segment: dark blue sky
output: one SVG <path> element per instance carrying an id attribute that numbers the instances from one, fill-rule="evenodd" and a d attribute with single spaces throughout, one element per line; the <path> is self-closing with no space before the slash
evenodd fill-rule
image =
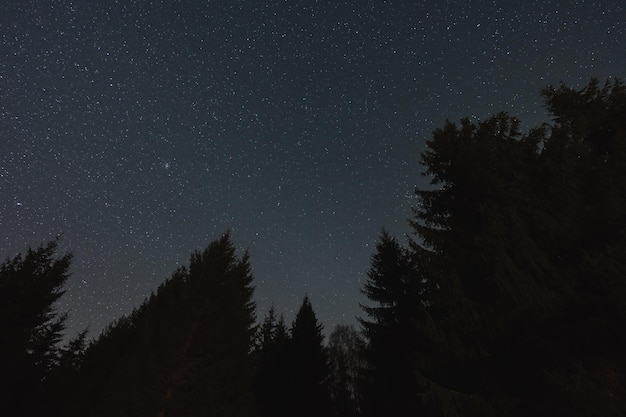
<path id="1" fill-rule="evenodd" d="M 76 255 L 62 308 L 71 308 L 70 333 L 89 325 L 94 335 L 112 319 L 134 308 L 196 250 L 231 228 L 235 244 L 250 250 L 260 317 L 272 301 L 289 322 L 306 292 L 328 331 L 337 323 L 353 323 L 363 299 L 359 293 L 382 226 L 397 235 L 407 234 L 413 188 L 426 186 L 418 160 L 433 129 L 465 116 L 481 119 L 502 110 L 521 118 L 525 129 L 548 120 L 538 95 L 541 88 L 561 82 L 580 88 L 591 78 L 626 77 L 626 9 L 622 1 L 342 1 L 236 0 L 35 1 L 21 0 L 0 5 L 0 255 L 4 258 L 63 233 L 62 247 Z"/>

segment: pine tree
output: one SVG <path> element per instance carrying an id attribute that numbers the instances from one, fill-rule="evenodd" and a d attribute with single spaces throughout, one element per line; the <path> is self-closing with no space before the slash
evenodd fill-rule
<path id="1" fill-rule="evenodd" d="M 257 337 L 257 344 L 256 349 L 259 353 L 262 352 L 272 344 L 275 339 L 277 328 L 277 321 L 274 304 L 272 304 L 258 330 Z"/>
<path id="2" fill-rule="evenodd" d="M 291 378 L 292 365 L 290 348 L 291 339 L 282 314 L 277 321 L 274 306 L 272 305 L 259 329 L 259 340 L 255 356 L 256 362 L 256 369 L 254 385 L 260 415 L 266 416 L 285 415 L 289 414 L 289 400 L 285 398 L 293 388 L 293 382 Z"/>
<path id="3" fill-rule="evenodd" d="M 559 207 L 566 220 L 560 234 L 565 242 L 552 258 L 567 279 L 563 286 L 568 291 L 564 309 L 568 320 L 561 325 L 562 337 L 568 341 L 569 366 L 553 374 L 554 379 L 572 393 L 570 401 L 573 407 L 593 410 L 589 415 L 624 415 L 626 408 L 620 399 L 626 396 L 626 384 L 622 378 L 626 373 L 626 361 L 623 354 L 626 344 L 626 275 L 626 120 L 626 87 L 620 80 L 606 81 L 602 87 L 597 79 L 592 79 L 587 86 L 578 90 L 561 85 L 558 89 L 550 87 L 542 92 L 554 121 L 546 151 L 546 156 L 557 176 L 568 179 L 569 202 L 573 200 L 577 203 L 572 207 Z"/>
<path id="4" fill-rule="evenodd" d="M 541 202 L 532 198 L 533 169 L 539 157 L 537 149 L 544 132 L 540 129 L 523 138 L 519 132 L 517 120 L 501 113 L 475 125 L 465 118 L 459 127 L 451 123 L 435 131 L 423 160 L 435 188 L 417 191 L 421 204 L 415 209 L 416 220 L 411 222 L 418 238 L 411 244 L 419 266 L 426 274 L 430 283 L 430 303 L 415 323 L 420 335 L 418 373 L 419 379 L 427 388 L 427 402 L 439 406 L 441 411 L 453 415 L 500 414 L 512 391 L 534 388 L 521 395 L 537 395 L 541 390 L 539 383 L 533 386 L 519 378 L 507 378 L 506 375 L 521 375 L 522 369 L 529 369 L 526 362 L 532 349 L 527 343 L 528 330 L 547 310 L 555 307 L 556 292 L 551 289 L 552 284 L 537 278 L 555 277 L 553 268 L 534 233 L 537 229 L 529 219 L 541 219 Z M 534 375 L 526 374 L 524 378 L 535 379 Z M 527 404 L 519 404 L 522 411 Z"/>
<path id="5" fill-rule="evenodd" d="M 1 374 L 0 397 L 3 409 L 11 411 L 15 415 L 29 415 L 36 412 L 38 407 L 46 407 L 44 397 L 47 381 L 52 371 L 56 367 L 59 355 L 59 346 L 65 326 L 67 314 L 59 313 L 55 304 L 64 294 L 63 287 L 68 278 L 72 255 L 67 254 L 57 258 L 55 254 L 59 241 L 54 240 L 33 250 L 29 248 L 25 256 L 19 254 L 12 259 L 7 259 L 0 267 L 0 316 L 2 320 L 0 331 L 0 356 L 3 362 Z"/>
<path id="6" fill-rule="evenodd" d="M 147 415 L 160 416 L 213 415 L 250 416 L 254 407 L 251 386 L 253 372 L 251 358 L 255 328 L 255 309 L 249 260 L 246 253 L 239 259 L 227 233 L 221 238 L 211 243 L 205 250 L 195 252 L 191 255 L 189 267 L 181 267 L 145 302 L 131 314 L 118 320 L 106 329 L 85 354 L 80 391 L 84 401 L 82 414 L 98 416 Z"/>
<path id="7" fill-rule="evenodd" d="M 305 296 L 292 324 L 290 349 L 291 367 L 291 380 L 293 384 L 289 400 L 292 406 L 292 415 L 316 417 L 327 416 L 330 412 L 330 401 L 327 384 L 328 376 L 328 369 L 327 354 L 323 344 L 324 337 L 322 332 L 323 326 L 318 320 L 308 296 Z"/>
<path id="8" fill-rule="evenodd" d="M 556 123 L 521 136 L 515 119 L 503 113 L 477 124 L 462 119 L 460 128 L 450 122 L 435 132 L 423 159 L 434 188 L 417 192 L 421 204 L 415 209 L 413 255 L 430 284 L 428 304 L 424 305 L 414 323 L 418 335 L 416 376 L 427 389 L 425 399 L 435 412 L 447 415 L 620 415 L 625 411 L 619 400 L 625 391 L 619 375 L 624 375 L 624 356 L 616 353 L 624 348 L 624 276 L 624 183 L 625 88 L 618 82 L 600 89 L 595 81 L 579 92 L 563 87 L 543 92 Z"/>
<path id="9" fill-rule="evenodd" d="M 171 415 L 249 415 L 253 403 L 251 389 L 252 367 L 250 355 L 255 331 L 255 306 L 252 300 L 253 290 L 248 254 L 244 254 L 241 259 L 237 259 L 229 234 L 225 234 L 221 239 L 210 244 L 206 250 L 192 254 L 187 280 L 191 291 L 191 302 L 196 308 L 192 313 L 191 326 L 183 341 L 181 355 L 185 357 L 175 371 L 168 392 L 172 392 L 172 402 L 167 406 Z"/>
<path id="10" fill-rule="evenodd" d="M 414 415 L 421 410 L 420 394 L 422 390 L 414 373 L 416 335 L 412 325 L 421 304 L 426 302 L 425 284 L 420 277 L 408 251 L 399 245 L 396 239 L 383 231 L 377 246 L 377 252 L 373 255 L 367 281 L 362 291 L 374 305 L 362 307 L 369 319 L 359 319 L 367 343 L 364 351 L 365 367 L 363 378 L 363 408 L 366 415 L 376 416 L 388 414 L 397 416 Z"/>

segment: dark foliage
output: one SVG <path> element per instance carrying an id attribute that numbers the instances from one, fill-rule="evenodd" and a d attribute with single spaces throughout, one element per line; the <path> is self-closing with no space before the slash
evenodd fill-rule
<path id="1" fill-rule="evenodd" d="M 292 415 L 317 417 L 329 416 L 331 411 L 330 396 L 328 390 L 328 364 L 327 353 L 323 343 L 322 325 L 317 319 L 309 298 L 305 297 L 289 332 L 285 326 L 283 315 L 277 322 L 273 306 L 268 312 L 257 334 L 257 348 L 255 354 L 257 364 L 255 386 L 260 411 L 263 416 Z"/>
<path id="2" fill-rule="evenodd" d="M 626 177 L 625 173 L 626 91 L 619 81 L 600 88 L 595 80 L 579 92 L 563 86 L 543 92 L 556 124 L 520 135 L 515 119 L 503 113 L 476 124 L 464 119 L 459 127 L 450 123 L 435 132 L 422 158 L 435 189 L 417 191 L 420 201 L 412 225 L 417 235 L 411 246 L 419 270 L 425 272 L 430 285 L 427 305 L 417 296 L 414 302 L 422 308 L 414 323 L 418 335 L 416 379 L 426 387 L 426 403 L 440 415 L 581 415 L 622 415 L 624 411 L 624 347 L 626 281 L 624 227 Z"/>
<path id="3" fill-rule="evenodd" d="M 323 327 L 318 320 L 308 297 L 306 295 L 291 327 L 291 380 L 293 384 L 289 400 L 293 405 L 294 415 L 316 417 L 328 416 L 330 412 L 330 401 L 327 384 L 328 376 L 328 367 L 326 350 L 323 344 L 324 337 L 322 333 Z"/>
<path id="4" fill-rule="evenodd" d="M 369 318 L 360 320 L 367 345 L 363 352 L 365 364 L 362 381 L 363 414 L 374 416 L 387 415 L 403 416 L 414 415 L 422 410 L 420 397 L 421 387 L 415 375 L 416 353 L 416 333 L 413 328 L 413 322 L 417 317 L 421 302 L 427 303 L 427 285 L 418 272 L 409 252 L 400 246 L 396 239 L 383 232 L 377 247 L 377 252 L 373 255 L 367 281 L 362 291 L 374 305 L 362 307 Z"/>
<path id="5" fill-rule="evenodd" d="M 0 391 L 0 401 L 2 409 L 11 411 L 12 415 L 32 415 L 49 406 L 47 395 L 50 379 L 58 363 L 60 354 L 59 342 L 61 341 L 67 315 L 57 311 L 55 304 L 64 293 L 63 287 L 69 276 L 69 269 L 72 257 L 70 253 L 56 259 L 55 254 L 59 241 L 53 241 L 34 250 L 29 248 L 25 256 L 20 254 L 11 259 L 7 259 L 0 267 L 0 357 L 2 361 Z"/>
<path id="6" fill-rule="evenodd" d="M 258 345 L 255 352 L 256 366 L 254 385 L 259 411 L 262 416 L 268 416 L 289 415 L 291 404 L 285 394 L 291 391 L 293 384 L 291 377 L 291 339 L 282 315 L 276 320 L 274 307 L 272 305 L 259 329 L 258 336 Z"/>
<path id="7" fill-rule="evenodd" d="M 192 253 L 189 268 L 181 268 L 150 298 L 130 315 L 117 321 L 106 329 L 103 333 L 87 350 L 76 390 L 82 402 L 66 412 L 78 415 L 109 416 L 185 416 L 212 415 L 247 416 L 252 414 L 254 405 L 250 388 L 252 369 L 249 355 L 254 333 L 255 307 L 252 301 L 253 290 L 248 256 L 238 257 L 227 233 L 203 251 Z"/>
<path id="8" fill-rule="evenodd" d="M 110 324 L 95 341 L 88 343 L 86 330 L 60 347 L 66 316 L 54 307 L 63 294 L 72 256 L 55 257 L 57 240 L 6 261 L 0 267 L 0 356 L 2 360 L 1 415 L 128 416 L 401 416 L 620 416 L 626 414 L 626 117 L 626 87 L 618 80 L 603 85 L 594 79 L 581 91 L 562 86 L 542 91 L 554 121 L 522 135 L 516 119 L 503 112 L 481 122 L 449 123 L 435 131 L 421 159 L 433 187 L 416 191 L 419 202 L 411 222 L 414 234 L 407 247 L 383 231 L 362 290 L 367 299 L 359 335 L 351 326 L 336 326 L 325 348 L 323 328 L 306 296 L 289 330 L 272 307 L 257 328 L 249 255 L 238 256 L 228 233 L 191 256 L 189 266 L 180 268 L 134 311 Z"/>
<path id="9" fill-rule="evenodd" d="M 361 415 L 360 375 L 364 367 L 362 359 L 363 341 L 360 335 L 353 326 L 345 325 L 337 325 L 329 337 L 327 349 L 329 365 L 329 386 L 333 415 L 337 417 L 351 417 Z"/>

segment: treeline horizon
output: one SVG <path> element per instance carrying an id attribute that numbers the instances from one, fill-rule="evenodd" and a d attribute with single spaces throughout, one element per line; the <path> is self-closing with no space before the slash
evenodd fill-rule
<path id="1" fill-rule="evenodd" d="M 72 253 L 57 255 L 58 239 L 29 250 L 0 264 L 0 356 L 3 362 L 0 390 L 1 407 L 16 416 L 306 416 L 366 417 L 389 416 L 624 416 L 626 412 L 626 86 L 616 78 L 602 84 L 594 78 L 582 89 L 546 87 L 541 93 L 552 120 L 522 135 L 517 118 L 500 112 L 483 121 L 449 122 L 434 131 L 419 162 L 432 187 L 415 190 L 417 201 L 409 222 L 412 232 L 402 241 L 383 230 L 371 259 L 366 281 L 360 289 L 367 299 L 357 325 L 335 325 L 325 342 L 323 328 L 306 293 L 291 324 L 272 306 L 262 318 L 257 315 L 249 253 L 238 254 L 228 232 L 196 252 L 132 312 L 110 323 L 98 336 L 89 341 L 86 330 L 62 344 L 68 313 L 57 310 L 71 266 Z"/>

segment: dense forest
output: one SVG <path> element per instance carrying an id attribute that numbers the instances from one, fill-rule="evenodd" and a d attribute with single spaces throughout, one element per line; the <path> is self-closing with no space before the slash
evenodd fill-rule
<path id="1" fill-rule="evenodd" d="M 413 233 L 403 241 L 382 231 L 362 292 L 368 298 L 357 326 L 338 325 L 325 341 L 323 328 L 307 295 L 290 325 L 273 307 L 262 317 L 257 317 L 249 255 L 238 255 L 228 233 L 191 255 L 188 265 L 180 267 L 134 311 L 112 323 L 91 341 L 85 331 L 63 345 L 66 315 L 56 307 L 68 278 L 73 255 L 58 253 L 58 241 L 43 244 L 0 264 L 0 356 L 3 362 L 0 392 L 2 415 L 29 416 L 366 416 L 626 416 L 626 89 L 619 79 L 602 84 L 594 79 L 582 89 L 547 87 L 541 94 L 553 120 L 522 135 L 516 118 L 501 112 L 484 121 L 448 122 L 434 132 L 415 170 L 424 172 L 432 186 L 416 190 L 417 202 L 410 223 Z"/>

